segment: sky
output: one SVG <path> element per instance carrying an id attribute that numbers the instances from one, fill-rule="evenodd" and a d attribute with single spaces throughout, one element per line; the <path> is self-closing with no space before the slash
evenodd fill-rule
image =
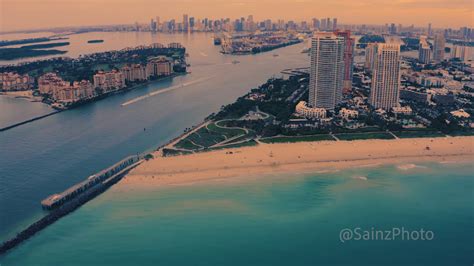
<path id="1" fill-rule="evenodd" d="M 255 20 L 279 18 L 298 21 L 326 17 L 337 17 L 340 24 L 380 24 L 391 23 L 407 25 L 424 26 L 431 22 L 434 28 L 458 28 L 462 26 L 473 27 L 474 23 L 473 16 L 474 0 L 0 0 L 0 32 L 19 30 L 71 26 L 108 25 L 115 24 L 148 23 L 152 17 L 160 16 L 161 21 L 174 18 L 180 21 L 184 12 L 197 18 L 219 18 L 223 17 L 236 18 L 252 14 Z"/>

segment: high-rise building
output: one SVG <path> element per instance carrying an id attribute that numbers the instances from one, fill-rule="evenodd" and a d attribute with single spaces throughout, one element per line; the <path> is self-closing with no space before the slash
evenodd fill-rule
<path id="1" fill-rule="evenodd" d="M 393 43 L 378 43 L 375 47 L 375 63 L 373 68 L 372 85 L 370 95 L 370 104 L 377 109 L 381 108 L 387 110 L 388 110 L 399 105 L 400 69 L 400 45 Z"/>
<path id="2" fill-rule="evenodd" d="M 427 34 L 429 38 L 432 34 L 431 22 L 430 24 L 429 22 L 428 27 L 428 31 Z"/>
<path id="3" fill-rule="evenodd" d="M 333 20 L 332 27 L 333 31 L 337 30 L 337 18 L 333 18 Z"/>
<path id="4" fill-rule="evenodd" d="M 368 43 L 365 50 L 365 62 L 364 67 L 367 72 L 372 72 L 374 65 L 376 49 L 376 43 Z"/>
<path id="5" fill-rule="evenodd" d="M 434 43 L 434 47 L 433 60 L 438 63 L 444 60 L 445 54 L 445 39 L 443 35 L 444 34 L 439 33 L 435 35 Z"/>
<path id="6" fill-rule="evenodd" d="M 429 64 L 431 60 L 431 48 L 429 44 L 426 39 L 426 36 L 422 36 L 420 37 L 419 48 L 419 61 L 424 64 Z"/>
<path id="7" fill-rule="evenodd" d="M 345 48 L 344 43 L 344 37 L 339 37 L 333 33 L 319 32 L 321 33 L 316 33 L 312 40 L 310 73 L 309 96 L 309 103 L 311 107 L 318 108 L 324 108 L 328 110 L 333 110 L 337 104 L 342 100 L 342 93 L 344 73 L 344 54 Z"/>
<path id="8" fill-rule="evenodd" d="M 183 31 L 187 32 L 189 29 L 189 21 L 188 16 L 189 15 L 185 14 L 183 16 Z"/>
<path id="9" fill-rule="evenodd" d="M 389 33 L 393 35 L 397 33 L 397 31 L 396 27 L 394 23 L 391 23 L 389 30 Z"/>
<path id="10" fill-rule="evenodd" d="M 317 18 L 313 18 L 313 30 L 317 30 L 320 29 L 320 22 Z"/>
<path id="11" fill-rule="evenodd" d="M 320 29 L 322 30 L 326 30 L 327 28 L 327 20 L 323 18 L 321 21 Z"/>
<path id="12" fill-rule="evenodd" d="M 152 19 L 151 18 L 150 27 L 150 31 L 155 32 L 156 32 L 157 28 L 157 26 L 156 22 Z"/>
<path id="13" fill-rule="evenodd" d="M 353 57 L 355 45 L 355 39 L 351 37 L 351 33 L 350 29 L 345 31 L 336 31 L 335 33 L 336 35 L 344 38 L 345 45 L 344 52 L 344 68 L 343 89 L 343 93 L 348 93 L 351 91 L 352 87 L 353 64 Z"/>

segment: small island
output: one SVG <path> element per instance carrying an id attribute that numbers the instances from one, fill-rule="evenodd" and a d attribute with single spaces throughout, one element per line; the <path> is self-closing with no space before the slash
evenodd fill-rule
<path id="1" fill-rule="evenodd" d="M 23 64 L 0 66 L 0 77 L 4 80 L 21 80 L 21 82 L 11 83 L 7 86 L 0 87 L 0 91 L 31 91 L 43 100 L 40 100 L 58 110 L 63 110 L 72 108 L 101 99 L 118 92 L 132 89 L 148 82 L 166 78 L 171 78 L 178 75 L 186 74 L 187 65 L 185 58 L 186 50 L 180 43 L 171 43 L 166 46 L 158 43 L 147 46 L 131 47 L 116 51 L 110 51 L 85 55 L 76 59 L 63 57 L 31 62 Z M 36 52 L 43 51 L 57 51 L 55 50 L 36 50 L 25 48 L 0 48 L 0 58 L 8 53 L 2 53 L 2 50 L 17 49 Z M 53 44 L 41 44 L 45 45 L 55 45 Z"/>
<path id="2" fill-rule="evenodd" d="M 95 40 L 89 40 L 88 43 L 103 43 L 104 41 L 105 40 L 97 39 Z"/>

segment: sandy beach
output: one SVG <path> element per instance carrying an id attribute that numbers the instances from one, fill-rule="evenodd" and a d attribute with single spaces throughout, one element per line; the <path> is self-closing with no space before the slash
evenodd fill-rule
<path id="1" fill-rule="evenodd" d="M 474 137 L 445 137 L 443 138 L 419 138 L 388 140 L 329 141 L 292 143 L 284 144 L 262 144 L 252 147 L 236 148 L 171 157 L 162 157 L 160 152 L 156 152 L 153 159 L 145 162 L 133 170 L 119 183 L 117 187 L 151 187 L 167 185 L 192 183 L 200 181 L 229 178 L 238 176 L 253 177 L 264 175 L 287 173 L 301 173 L 349 168 L 385 164 L 406 164 L 431 161 L 446 162 L 474 162 Z"/>

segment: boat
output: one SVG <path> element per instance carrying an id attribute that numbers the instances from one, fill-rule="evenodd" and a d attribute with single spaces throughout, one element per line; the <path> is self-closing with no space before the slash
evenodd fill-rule
<path id="1" fill-rule="evenodd" d="M 237 64 L 241 62 L 237 60 L 233 60 L 232 63 L 233 64 Z"/>

